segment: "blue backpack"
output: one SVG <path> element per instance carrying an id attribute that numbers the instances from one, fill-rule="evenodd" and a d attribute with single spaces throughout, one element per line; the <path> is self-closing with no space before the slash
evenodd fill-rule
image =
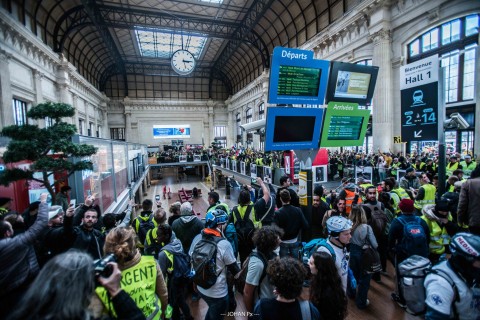
<path id="1" fill-rule="evenodd" d="M 233 223 L 229 223 L 226 227 L 224 233 L 225 238 L 231 243 L 234 252 L 234 256 L 237 257 L 238 253 L 238 240 L 237 233 L 235 227 Z"/>
<path id="2" fill-rule="evenodd" d="M 336 260 L 336 256 L 334 250 L 331 246 L 331 245 L 327 243 L 327 239 L 321 238 L 316 238 L 318 239 L 313 239 L 307 243 L 303 243 L 302 246 L 300 253 L 302 261 L 305 265 L 308 265 L 308 262 L 312 254 L 318 250 L 318 248 L 322 246 L 327 248 L 332 257 L 334 261 Z"/>
<path id="3" fill-rule="evenodd" d="M 397 218 L 399 222 L 403 225 L 403 238 L 401 242 L 401 247 L 404 252 L 407 256 L 418 255 L 427 258 L 429 254 L 429 247 L 427 241 L 427 236 L 422 226 L 420 217 L 415 216 L 415 219 L 412 221 L 405 221 L 402 216 Z"/>

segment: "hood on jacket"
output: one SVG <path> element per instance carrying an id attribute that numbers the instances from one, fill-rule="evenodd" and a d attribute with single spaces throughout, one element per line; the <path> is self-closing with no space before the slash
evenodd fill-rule
<path id="1" fill-rule="evenodd" d="M 439 217 L 436 216 L 434 212 L 435 208 L 435 204 L 428 204 L 430 205 L 425 205 L 422 209 L 422 213 L 430 220 L 440 222 L 440 221 Z"/>
<path id="2" fill-rule="evenodd" d="M 179 239 L 175 238 L 172 236 L 170 243 L 166 244 L 162 249 L 162 250 L 166 250 L 172 253 L 183 253 L 183 249 L 182 244 Z"/>
<path id="3" fill-rule="evenodd" d="M 188 224 L 193 222 L 191 221 L 194 221 L 194 219 L 199 219 L 194 215 L 190 215 L 186 216 L 181 216 L 181 218 L 180 218 L 184 224 Z"/>
<path id="4" fill-rule="evenodd" d="M 343 188 L 348 190 L 351 191 L 355 191 L 357 187 L 358 186 L 353 183 L 350 183 L 348 184 Z"/>

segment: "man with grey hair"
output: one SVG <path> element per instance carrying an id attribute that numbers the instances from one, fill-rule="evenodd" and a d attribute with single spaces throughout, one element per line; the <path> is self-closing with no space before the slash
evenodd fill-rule
<path id="1" fill-rule="evenodd" d="M 176 236 L 181 242 L 185 253 L 187 253 L 191 245 L 193 238 L 197 235 L 204 229 L 204 225 L 202 221 L 196 217 L 193 211 L 192 206 L 190 202 L 184 202 L 180 207 L 180 217 L 174 221 L 172 225 L 172 229 L 175 233 Z"/>

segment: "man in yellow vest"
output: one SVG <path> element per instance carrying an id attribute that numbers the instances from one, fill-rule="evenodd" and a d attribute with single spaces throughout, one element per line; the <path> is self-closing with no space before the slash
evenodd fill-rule
<path id="1" fill-rule="evenodd" d="M 460 165 L 457 161 L 457 156 L 453 155 L 449 157 L 450 162 L 447 164 L 446 169 L 446 175 L 447 177 L 452 175 L 453 171 L 457 170 L 458 169 L 463 169 L 462 165 Z"/>
<path id="2" fill-rule="evenodd" d="M 397 171 L 400 166 L 400 161 L 399 163 L 398 158 L 394 158 L 392 163 L 390 167 L 391 168 L 390 173 L 390 175 L 396 179 L 397 179 Z"/>
<path id="3" fill-rule="evenodd" d="M 472 161 L 472 159 L 470 155 L 466 155 L 464 158 L 464 161 L 460 162 L 460 164 L 463 168 L 464 176 L 465 178 L 469 178 L 471 174 L 471 172 L 475 169 L 477 165 L 475 161 Z"/>
<path id="4" fill-rule="evenodd" d="M 415 215 L 422 215 L 422 210 L 425 205 L 431 204 L 435 204 L 435 197 L 436 189 L 430 182 L 428 177 L 425 173 L 421 173 L 420 182 L 421 185 L 417 192 L 413 191 L 412 192 L 415 198 L 415 202 L 414 205 L 416 209 Z"/>
<path id="5" fill-rule="evenodd" d="M 422 210 L 423 214 L 421 218 L 426 222 L 430 231 L 429 258 L 434 264 L 438 261 L 441 255 L 445 253 L 445 249 L 449 246 L 451 237 L 458 231 L 458 227 L 452 218 L 452 216 L 449 211 L 449 201 L 446 199 L 441 199 L 434 205 L 426 205 Z"/>

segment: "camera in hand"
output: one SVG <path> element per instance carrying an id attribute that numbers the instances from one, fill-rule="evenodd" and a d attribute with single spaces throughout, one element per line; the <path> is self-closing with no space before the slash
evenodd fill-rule
<path id="1" fill-rule="evenodd" d="M 101 259 L 99 259 L 94 261 L 94 268 L 95 278 L 102 277 L 107 278 L 112 275 L 113 270 L 113 266 L 107 264 L 111 262 L 116 262 L 116 258 L 114 254 L 109 254 Z"/>

